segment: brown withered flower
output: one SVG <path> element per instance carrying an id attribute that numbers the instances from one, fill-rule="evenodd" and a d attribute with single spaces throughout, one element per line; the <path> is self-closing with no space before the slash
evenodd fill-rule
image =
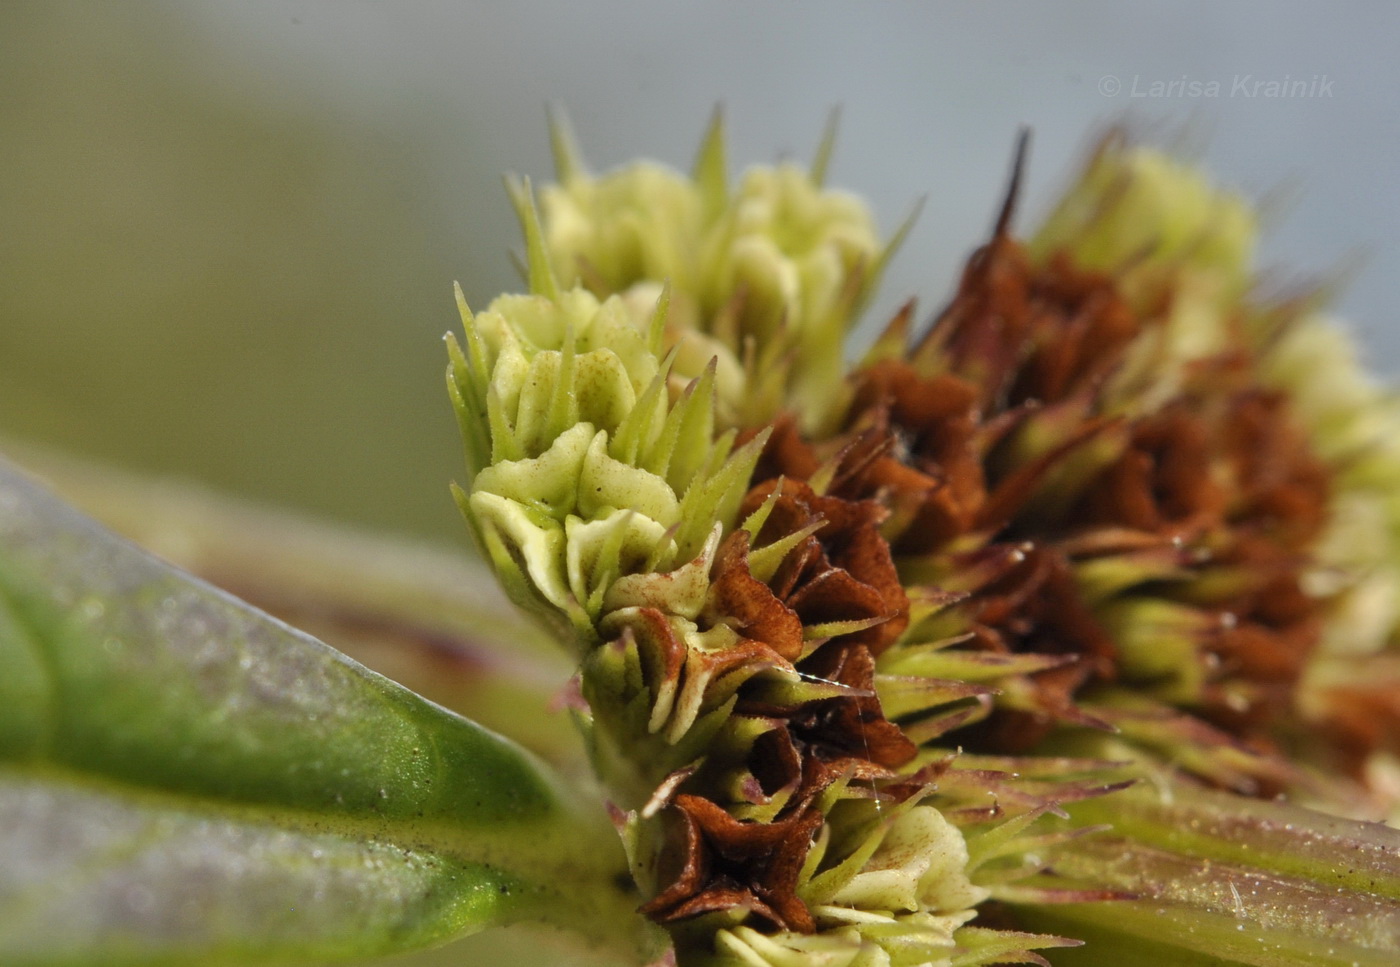
<path id="1" fill-rule="evenodd" d="M 640 908 L 662 924 L 710 913 L 740 910 L 771 927 L 807 933 L 815 931 L 813 915 L 796 894 L 798 878 L 814 835 L 824 820 L 821 812 L 811 808 L 796 810 L 787 818 L 767 823 L 737 820 L 716 803 L 696 795 L 678 795 L 673 813 L 680 818 L 683 834 L 677 843 L 680 868 L 667 887 Z"/>
<path id="2" fill-rule="evenodd" d="M 681 791 L 661 814 L 684 832 L 672 835 L 660 879 L 665 885 L 642 909 L 665 923 L 719 911 L 741 909 L 773 927 L 811 934 L 817 923 L 797 894 L 797 877 L 824 815 L 812 802 L 840 779 L 868 782 L 894 778 L 894 769 L 914 759 L 918 748 L 884 717 L 874 689 L 873 655 L 897 637 L 908 621 L 908 603 L 877 525 L 885 513 L 877 504 L 820 496 L 801 482 L 770 482 L 749 492 L 741 511 L 749 524 L 726 538 L 713 566 L 707 613 L 745 636 L 766 638 L 792 662 L 799 680 L 754 679 L 739 688 L 728 730 L 732 754 L 716 756 L 675 785 Z M 782 552 L 755 576 L 749 541 Z M 721 806 L 726 788 L 734 799 L 740 819 Z"/>
<path id="3" fill-rule="evenodd" d="M 1170 345 L 1175 316 L 1193 308 L 1169 285 L 1123 284 L 1112 273 L 1079 265 L 1071 245 L 1034 255 L 1010 234 L 1024 158 L 1024 139 L 992 239 L 969 259 L 956 294 L 921 336 L 909 338 L 911 308 L 900 313 L 851 377 L 853 392 L 840 432 L 824 440 L 804 439 L 782 424 L 773 433 L 756 473 L 821 481 L 827 494 L 889 507 L 883 526 L 902 580 L 964 595 L 952 610 L 962 619 L 966 649 L 989 654 L 1063 656 L 1067 661 L 1023 676 L 1000 697 L 996 711 L 956 735 L 963 746 L 1001 753 L 1032 751 L 1063 724 L 1115 729 L 1212 782 L 1261 793 L 1299 777 L 1278 758 L 1274 727 L 1289 715 L 1299 678 L 1318 639 L 1324 600 L 1304 590 L 1313 546 L 1327 525 L 1331 475 L 1291 411 L 1287 395 L 1265 384 L 1242 339 L 1223 340 L 1196 358 L 1163 362 L 1171 380 L 1151 374 L 1150 356 Z M 1226 332 L 1238 323 L 1227 315 L 1212 321 Z"/>

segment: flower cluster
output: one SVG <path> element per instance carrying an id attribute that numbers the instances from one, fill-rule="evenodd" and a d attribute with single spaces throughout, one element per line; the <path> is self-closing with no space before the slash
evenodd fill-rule
<path id="1" fill-rule="evenodd" d="M 902 315 L 851 375 L 855 393 L 837 434 L 826 440 L 785 440 L 761 469 L 797 478 L 823 454 L 842 454 L 837 493 L 880 498 L 893 512 L 884 529 L 902 577 L 963 594 L 955 609 L 979 653 L 1069 658 L 1064 664 L 1024 676 L 961 740 L 973 748 L 1020 754 L 1060 738 L 1112 751 L 1097 735 L 1064 736 L 1060 725 L 1110 725 L 1124 741 L 1219 784 L 1247 792 L 1276 791 L 1299 780 L 1276 750 L 1275 725 L 1289 717 L 1298 678 L 1317 640 L 1323 601 L 1303 589 L 1311 551 L 1327 521 L 1333 476 L 1310 444 L 1284 393 L 1266 383 L 1238 328 L 1244 325 L 1239 266 L 1249 245 L 1238 203 L 1162 159 L 1108 143 L 1031 248 L 1010 236 L 1014 184 L 990 242 L 973 254 L 952 301 L 911 345 Z M 1163 225 L 1162 238 L 1140 238 L 1120 226 Z M 1164 198 L 1185 201 L 1158 212 L 1144 209 Z"/>
<path id="2" fill-rule="evenodd" d="M 858 200 L 822 187 L 829 137 L 814 168 L 756 168 L 731 188 L 717 122 L 690 177 L 645 162 L 594 178 L 561 127 L 554 132 L 560 181 L 534 200 L 528 184 L 511 185 L 526 237 L 529 295 L 503 296 L 475 316 L 462 303 L 466 346 L 451 340 L 449 382 L 473 472 L 460 506 L 509 593 L 578 651 L 578 717 L 619 824 L 647 915 L 670 928 L 681 963 L 866 965 L 1043 962 L 1033 950 L 1070 941 L 971 924 L 984 900 L 1081 900 L 1102 895 L 1056 879 L 1046 866 L 1058 841 L 1093 831 L 1045 824 L 1060 806 L 1119 786 L 1112 760 L 1159 764 L 1241 793 L 1320 791 L 1311 766 L 1344 749 L 1353 779 L 1385 770 L 1385 734 L 1357 709 L 1400 717 L 1394 694 L 1366 678 L 1397 640 L 1394 555 L 1358 552 L 1347 536 L 1370 526 L 1400 541 L 1400 506 L 1381 483 L 1396 458 L 1373 391 L 1309 392 L 1297 370 L 1321 342 L 1332 380 L 1350 381 L 1348 362 L 1304 299 L 1262 301 L 1251 292 L 1253 225 L 1249 207 L 1173 161 L 1108 138 L 1057 210 L 1028 243 L 1012 235 L 1023 149 L 992 238 L 971 256 L 956 294 L 925 330 L 912 332 L 912 305 L 900 313 L 857 366 L 845 367 L 842 343 L 891 250 Z"/>
<path id="3" fill-rule="evenodd" d="M 663 282 L 670 287 L 669 341 L 678 348 L 677 374 L 694 377 L 713 360 L 717 368 L 719 417 L 728 425 L 762 425 L 784 412 L 795 413 L 807 428 L 821 426 L 835 402 L 831 390 L 843 382 L 845 333 L 904 234 L 881 244 L 866 206 L 853 195 L 822 189 L 835 128 L 830 128 L 811 170 L 791 163 L 748 169 L 737 186 L 729 184 L 723 125 L 717 116 L 700 148 L 691 178 L 654 163 L 639 162 L 597 178 L 588 173 L 565 125 L 556 122 L 552 136 L 560 182 L 544 187 L 541 198 L 548 260 L 562 285 L 581 285 L 600 297 L 618 294 L 645 307 L 655 302 Z"/>

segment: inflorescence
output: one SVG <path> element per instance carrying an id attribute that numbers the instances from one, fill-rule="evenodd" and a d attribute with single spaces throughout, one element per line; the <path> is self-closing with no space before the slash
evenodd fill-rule
<path id="1" fill-rule="evenodd" d="M 628 850 L 644 913 L 671 930 L 681 964 L 830 965 L 1044 963 L 1034 950 L 1072 942 L 1005 928 L 1007 916 L 977 919 L 988 906 L 1108 897 L 1053 875 L 1055 844 L 1095 831 L 1055 820 L 1064 806 L 1162 768 L 1250 796 L 1289 792 L 1343 810 L 1334 790 L 1379 798 L 1393 768 L 1397 604 L 1390 542 L 1400 538 L 1400 506 L 1385 480 L 1397 461 L 1393 417 L 1308 294 L 1267 300 L 1255 291 L 1251 208 L 1172 159 L 1108 136 L 1046 223 L 1026 240 L 1013 234 L 1024 141 L 992 237 L 970 257 L 953 298 L 925 327 L 906 305 L 856 366 L 846 365 L 844 341 L 903 232 L 882 243 L 862 202 L 824 187 L 829 136 L 814 167 L 754 167 L 733 186 L 717 121 L 690 176 L 646 162 L 594 177 L 562 128 L 555 129 L 558 185 L 510 185 L 525 232 L 529 294 L 502 296 L 474 315 L 461 300 L 466 340 L 451 339 L 449 381 L 472 471 L 458 502 L 508 593 L 576 650 L 579 720 Z M 1358 528 L 1380 536 L 1381 550 L 1358 551 Z"/>

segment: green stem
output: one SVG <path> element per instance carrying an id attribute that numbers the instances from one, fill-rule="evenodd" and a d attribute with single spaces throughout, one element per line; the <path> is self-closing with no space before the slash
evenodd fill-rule
<path id="1" fill-rule="evenodd" d="M 1281 803 L 1258 801 L 1188 786 L 1179 781 L 1161 780 L 1074 806 L 1071 810 L 1075 825 L 1112 824 L 1110 833 L 1076 839 L 1055 854 L 1054 871 L 1092 887 L 1125 892 L 1137 898 L 1127 901 L 1025 906 L 1028 925 L 1090 940 L 1080 952 L 1062 954 L 1057 964 L 1117 964 L 1115 949 L 1132 950 L 1134 962 L 1160 964 L 1247 964 L 1259 967 L 1297 967 L 1301 965 L 1392 965 L 1400 961 L 1400 832 L 1379 825 L 1344 820 Z"/>

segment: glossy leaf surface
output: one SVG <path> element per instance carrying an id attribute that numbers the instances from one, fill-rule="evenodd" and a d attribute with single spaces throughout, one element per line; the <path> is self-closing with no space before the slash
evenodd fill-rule
<path id="1" fill-rule="evenodd" d="M 634 902 L 609 884 L 621 861 L 615 838 L 600 815 L 576 805 L 535 759 L 510 743 L 374 674 L 329 648 L 111 536 L 16 472 L 0 466 L 0 820 L 0 961 L 8 964 L 329 960 L 410 948 L 496 923 L 539 918 L 575 927 L 632 950 L 650 939 L 631 912 Z"/>

